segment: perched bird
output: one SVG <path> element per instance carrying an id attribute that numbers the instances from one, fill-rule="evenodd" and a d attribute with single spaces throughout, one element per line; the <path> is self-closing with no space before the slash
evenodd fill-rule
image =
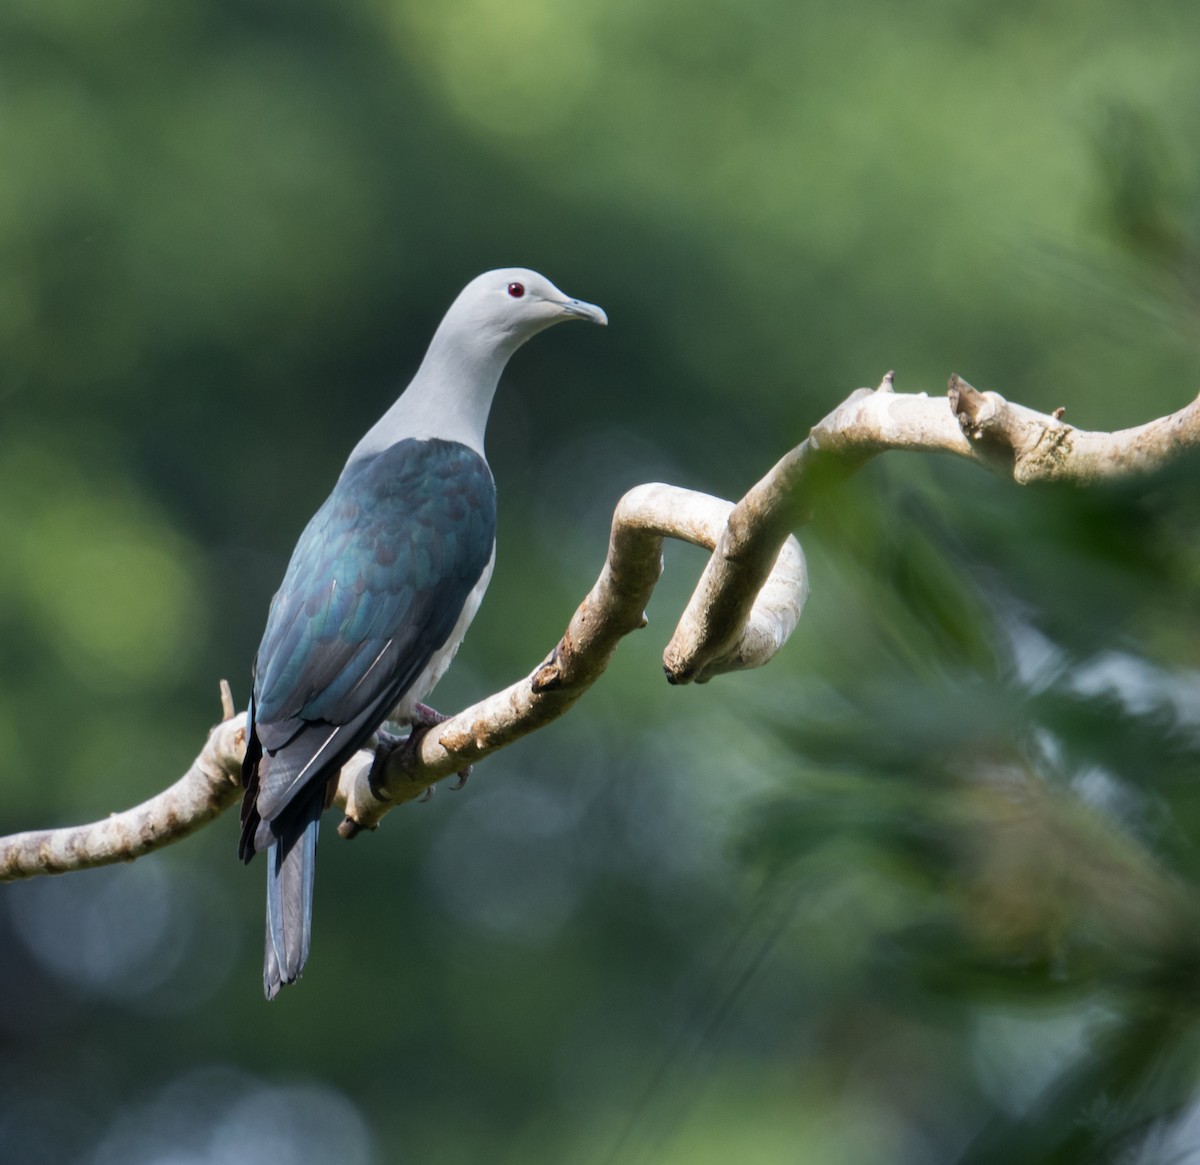
<path id="1" fill-rule="evenodd" d="M 500 375 L 513 352 L 533 335 L 562 320 L 581 319 L 604 325 L 608 319 L 599 307 L 568 297 L 534 271 L 515 268 L 488 272 L 471 281 L 448 309 L 411 384 L 354 448 L 332 492 L 302 533 L 270 610 L 255 664 L 242 777 L 244 792 L 239 856 L 246 862 L 266 850 L 268 866 L 267 923 L 264 986 L 268 1000 L 301 975 L 309 952 L 315 851 L 319 822 L 340 768 L 389 718 L 419 729 L 437 715 L 421 703 L 444 673 L 480 603 L 495 561 L 496 487 L 484 454 L 485 425 Z"/>

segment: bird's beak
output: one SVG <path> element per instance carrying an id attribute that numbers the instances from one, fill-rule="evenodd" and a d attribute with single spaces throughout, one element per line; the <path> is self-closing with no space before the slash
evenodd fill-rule
<path id="1" fill-rule="evenodd" d="M 608 322 L 607 316 L 603 309 L 595 305 L 576 299 L 567 299 L 558 305 L 563 314 L 569 318 L 578 318 L 590 321 L 601 326 L 606 326 Z"/>

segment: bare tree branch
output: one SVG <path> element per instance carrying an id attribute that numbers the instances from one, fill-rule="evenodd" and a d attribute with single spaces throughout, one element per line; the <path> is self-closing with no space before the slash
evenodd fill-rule
<path id="1" fill-rule="evenodd" d="M 1082 485 L 1153 469 L 1200 443 L 1200 397 L 1175 413 L 1135 428 L 1110 433 L 1081 431 L 1063 422 L 1061 408 L 1051 416 L 1011 403 L 995 392 L 979 392 L 957 375 L 951 376 L 946 397 L 894 393 L 894 373 L 888 372 L 877 390 L 858 389 L 810 431 L 809 437 L 785 455 L 736 505 L 664 655 L 664 669 L 670 683 L 702 682 L 730 668 L 740 649 L 738 638 L 750 597 L 757 593 L 787 532 L 809 520 L 815 498 L 831 481 L 849 475 L 874 455 L 890 450 L 952 453 L 1022 483 L 1067 482 Z"/>
<path id="2" fill-rule="evenodd" d="M 183 776 L 166 789 L 140 805 L 86 825 L 20 833 L 0 839 L 0 880 L 11 881 L 43 874 L 56 874 L 132 860 L 191 834 L 222 813 L 239 799 L 241 758 L 245 745 L 244 713 L 214 726 L 202 751 Z"/>
<path id="3" fill-rule="evenodd" d="M 605 670 L 622 636 L 645 625 L 644 609 L 662 568 L 662 541 L 667 535 L 713 549 L 734 506 L 711 496 L 660 483 L 635 487 L 620 500 L 614 514 L 608 556 L 596 584 L 580 604 L 555 650 L 531 675 L 448 720 L 422 738 L 417 750 L 396 749 L 382 765 L 373 765 L 371 754 L 361 754 L 343 769 L 337 798 L 347 811 L 342 833 L 352 837 L 360 828 L 373 828 L 388 808 L 421 795 L 430 783 L 455 773 L 565 713 Z M 769 569 L 770 583 L 751 593 L 747 618 L 727 668 L 761 666 L 777 652 L 794 629 L 809 588 L 803 553 L 794 538 L 786 538 L 783 547 L 776 546 Z"/>
<path id="4" fill-rule="evenodd" d="M 763 665 L 775 655 L 794 630 L 809 589 L 803 554 L 789 531 L 808 520 L 816 499 L 829 482 L 847 476 L 872 457 L 888 450 L 950 453 L 973 461 L 1020 484 L 1042 481 L 1086 484 L 1154 469 L 1200 443 L 1200 398 L 1172 415 L 1114 433 L 1080 431 L 1062 421 L 1062 410 L 1041 414 L 951 377 L 948 397 L 896 394 L 890 372 L 877 389 L 855 391 L 776 464 L 737 504 L 662 484 L 641 485 L 622 498 L 614 514 L 608 557 L 596 583 L 577 609 L 556 649 L 530 675 L 445 721 L 407 748 L 382 739 L 360 752 L 342 769 L 336 798 L 347 814 L 339 831 L 346 837 L 376 826 L 385 812 L 565 713 L 606 669 L 620 639 L 645 624 L 644 608 L 661 571 L 662 540 L 673 536 L 714 550 L 664 654 L 664 670 L 671 683 L 703 682 L 720 673 Z M 198 829 L 237 800 L 245 726 L 223 686 L 224 717 L 189 770 L 176 783 L 144 804 L 94 824 L 0 838 L 0 881 L 133 859 Z"/>

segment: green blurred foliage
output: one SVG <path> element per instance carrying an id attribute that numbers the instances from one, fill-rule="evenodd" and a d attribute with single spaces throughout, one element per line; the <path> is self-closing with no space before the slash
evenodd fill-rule
<path id="1" fill-rule="evenodd" d="M 1200 300 L 1200 165 L 1191 146 L 1200 102 L 1195 5 L 1095 3 L 629 3 L 193 0 L 9 0 L 0 19 L 0 829 L 85 819 L 136 802 L 184 769 L 216 714 L 219 677 L 243 700 L 262 619 L 293 542 L 355 441 L 405 381 L 449 299 L 480 269 L 524 262 L 610 311 L 607 333 L 560 328 L 517 356 L 497 401 L 488 445 L 501 492 L 500 558 L 486 606 L 435 703 L 452 709 L 523 674 L 547 652 L 602 562 L 612 504 L 628 486 L 655 478 L 735 497 L 849 390 L 897 368 L 900 390 L 940 393 L 950 371 L 1091 429 L 1131 425 L 1180 407 L 1195 391 Z M 6 887 L 0 898 L 0 1145 L 27 1162 L 300 1162 L 861 1163 L 1185 1161 L 1198 1152 L 1200 561 L 1194 459 L 1146 480 L 1090 491 L 1017 489 L 967 466 L 899 456 L 874 463 L 825 499 L 803 534 L 814 591 L 793 643 L 767 670 L 692 689 L 667 688 L 657 658 L 703 558 L 673 547 L 649 619 L 570 718 L 483 765 L 465 792 L 399 814 L 354 846 L 322 842 L 313 962 L 302 984 L 269 1008 L 260 999 L 262 871 L 237 866 L 233 818 L 132 867 Z"/>

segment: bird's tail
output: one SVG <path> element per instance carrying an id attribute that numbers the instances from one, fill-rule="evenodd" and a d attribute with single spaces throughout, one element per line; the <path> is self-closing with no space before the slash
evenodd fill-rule
<path id="1" fill-rule="evenodd" d="M 316 850 L 320 816 L 324 806 L 323 789 L 318 789 L 288 823 L 286 835 L 272 844 L 267 853 L 267 916 L 264 970 L 264 988 L 267 999 L 273 999 L 283 986 L 297 980 L 303 971 L 310 949 L 312 911 Z"/>

